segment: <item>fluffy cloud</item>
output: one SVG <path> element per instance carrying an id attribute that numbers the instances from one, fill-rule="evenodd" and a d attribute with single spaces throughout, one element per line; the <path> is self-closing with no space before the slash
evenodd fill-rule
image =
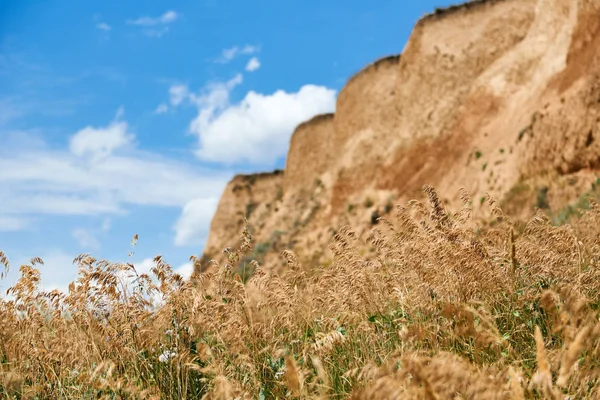
<path id="1" fill-rule="evenodd" d="M 68 285 L 76 279 L 78 274 L 77 265 L 73 263 L 75 256 L 68 254 L 61 250 L 54 250 L 40 257 L 44 263 L 35 266 L 40 272 L 41 281 L 40 290 L 48 292 L 57 289 L 65 294 L 68 293 Z M 147 274 L 152 277 L 151 269 L 155 267 L 156 264 L 152 258 L 146 258 L 139 262 L 133 262 L 134 268 L 138 274 Z M 190 261 L 172 269 L 176 273 L 188 280 L 193 271 L 193 265 Z M 129 286 L 132 284 L 134 278 L 131 274 L 125 273 L 116 274 L 124 285 Z M 10 275 L 7 280 L 9 286 L 14 285 L 21 275 L 18 271 L 11 271 Z M 29 259 L 21 259 L 19 265 L 29 263 Z M 0 298 L 11 299 L 1 291 Z M 156 301 L 161 301 L 160 296 L 153 299 Z"/>
<path id="2" fill-rule="evenodd" d="M 95 250 L 100 248 L 100 243 L 93 231 L 79 228 L 73 230 L 72 234 L 73 238 L 77 241 L 82 248 L 87 249 L 93 249 Z"/>
<path id="3" fill-rule="evenodd" d="M 169 32 L 169 27 L 161 27 L 163 28 L 149 29 L 145 29 L 142 31 L 146 36 L 159 38 L 163 36 L 167 33 Z"/>
<path id="4" fill-rule="evenodd" d="M 41 290 L 50 291 L 54 289 L 58 289 L 66 293 L 68 292 L 68 284 L 76 279 L 78 271 L 77 272 L 77 267 L 73 262 L 76 256 L 67 253 L 61 250 L 54 250 L 40 256 L 44 263 L 43 265 L 39 265 L 34 266 L 39 269 L 41 280 Z M 29 261 L 22 260 L 21 264 L 25 263 L 29 263 Z"/>
<path id="5" fill-rule="evenodd" d="M 134 262 L 133 264 L 138 274 L 147 274 L 152 275 L 151 270 L 153 268 L 157 265 L 156 264 L 153 258 L 147 258 L 139 262 Z M 178 267 L 172 268 L 174 272 L 179 274 L 186 279 L 190 277 L 193 271 L 193 264 L 190 262 L 186 262 Z"/>
<path id="6" fill-rule="evenodd" d="M 4 232 L 19 231 L 26 229 L 30 226 L 31 222 L 29 219 L 20 217 L 12 216 L 4 216 L 0 215 L 0 232 Z"/>
<path id="7" fill-rule="evenodd" d="M 12 150 L 0 149 L 0 196 L 2 203 L 0 210 L 0 231 L 15 231 L 28 229 L 33 225 L 30 221 L 42 221 L 45 215 L 107 215 L 98 229 L 76 229 L 71 232 L 72 237 L 83 247 L 82 251 L 96 250 L 100 244 L 98 239 L 111 229 L 109 216 L 117 216 L 134 206 L 147 205 L 158 207 L 182 208 L 182 213 L 174 227 L 174 236 L 178 245 L 190 244 L 200 246 L 206 238 L 217 202 L 227 182 L 232 175 L 232 171 L 218 171 L 198 168 L 178 161 L 163 158 L 160 154 L 135 151 L 126 156 L 108 155 L 103 163 L 90 163 L 82 162 L 70 152 L 36 148 L 30 151 L 26 149 Z M 46 263 L 40 267 L 44 289 L 59 288 L 66 291 L 66 285 L 74 279 L 77 271 L 72 261 L 76 254 L 54 253 L 39 254 Z M 0 285 L 13 286 L 19 270 L 11 269 L 11 276 Z M 148 263 L 143 263 L 143 270 L 148 269 Z"/>
<path id="8" fill-rule="evenodd" d="M 257 70 L 260 68 L 261 64 L 257 57 L 252 57 L 248 62 L 245 68 L 246 71 L 252 72 Z"/>
<path id="9" fill-rule="evenodd" d="M 199 145 L 195 153 L 198 158 L 204 161 L 215 162 L 229 165 L 247 163 L 262 167 L 271 166 L 287 152 L 290 137 L 296 126 L 318 114 L 333 112 L 335 108 L 336 91 L 323 86 L 305 85 L 296 92 L 289 93 L 282 90 L 267 95 L 250 91 L 239 104 L 230 103 L 230 94 L 234 88 L 242 83 L 243 79 L 241 73 L 226 82 L 214 82 L 209 84 L 198 94 L 191 92 L 186 85 L 172 85 L 169 91 L 171 105 L 178 106 L 186 101 L 196 105 L 198 109 L 198 115 L 190 122 L 189 131 L 197 136 Z M 249 63 L 248 69 L 256 69 L 261 64 L 255 64 Z"/>
<path id="10" fill-rule="evenodd" d="M 134 262 L 133 264 L 138 274 L 151 274 L 151 269 L 155 267 L 156 263 L 154 262 L 153 258 L 147 258 L 139 262 Z"/>
<path id="11" fill-rule="evenodd" d="M 20 215 L 31 214 L 72 215 L 86 215 L 119 213 L 123 204 L 159 206 L 168 207 L 181 207 L 190 200 L 202 196 L 220 194 L 231 174 L 227 171 L 217 171 L 193 167 L 173 160 L 165 159 L 155 153 L 137 153 L 128 157 L 120 156 L 110 156 L 102 163 L 83 163 L 62 152 L 47 151 L 19 154 L 0 158 L 0 195 L 3 199 L 2 213 Z"/>
<path id="12" fill-rule="evenodd" d="M 110 31 L 112 29 L 111 26 L 103 22 L 102 23 L 98 23 L 96 26 L 97 29 L 105 31 Z"/>
<path id="13" fill-rule="evenodd" d="M 168 111 L 168 107 L 166 104 L 162 103 L 156 108 L 154 112 L 157 114 L 162 114 L 167 112 Z"/>
<path id="14" fill-rule="evenodd" d="M 231 61 L 237 57 L 241 55 L 249 55 L 260 52 L 260 50 L 258 46 L 247 45 L 243 47 L 234 46 L 230 48 L 223 49 L 220 57 L 216 59 L 216 63 L 227 63 Z"/>
<path id="15" fill-rule="evenodd" d="M 286 154 L 291 135 L 298 124 L 309 119 L 315 115 L 335 111 L 336 90 L 314 85 L 304 85 L 298 92 L 290 93 L 280 90 L 268 95 L 250 91 L 239 104 L 229 104 L 229 94 L 237 81 L 231 81 L 226 84 L 212 86 L 207 93 L 195 99 L 199 109 L 197 117 L 190 123 L 190 131 L 198 137 L 199 147 L 195 154 L 204 161 L 219 162 L 227 164 L 237 164 L 246 162 L 259 166 L 272 166 L 278 159 Z"/>
<path id="16" fill-rule="evenodd" d="M 218 203 L 218 197 L 210 198 L 197 198 L 187 203 L 184 207 L 181 215 L 174 227 L 176 232 L 175 241 L 176 246 L 195 245 L 199 246 L 204 244 L 208 234 L 209 226 L 206 222 L 211 220 L 216 210 Z"/>
<path id="17" fill-rule="evenodd" d="M 69 149 L 74 156 L 83 157 L 90 157 L 95 160 L 105 158 L 110 155 L 116 150 L 132 143 L 135 136 L 128 132 L 128 127 L 126 122 L 114 122 L 104 128 L 96 128 L 89 126 L 79 131 L 72 136 L 70 140 Z"/>
<path id="18" fill-rule="evenodd" d="M 106 127 L 95 128 L 89 127 L 82 129 L 72 136 L 67 151 L 38 145 L 30 147 L 0 147 L 0 196 L 2 203 L 0 210 L 0 230 L 11 231 L 26 229 L 30 220 L 46 215 L 118 215 L 126 211 L 128 206 L 140 205 L 181 208 L 193 199 L 219 197 L 233 171 L 206 169 L 173 159 L 166 158 L 159 153 L 140 151 L 132 141 L 125 122 L 112 122 Z M 91 241 L 81 231 L 73 234 L 82 242 Z M 200 221 L 195 221 L 207 229 L 210 222 L 211 215 Z M 101 162 L 89 162 L 100 156 L 104 157 Z M 108 221 L 104 229 L 111 228 Z"/>
<path id="19" fill-rule="evenodd" d="M 134 20 L 126 20 L 127 24 L 138 26 L 144 28 L 142 31 L 147 37 L 161 37 L 170 31 L 168 25 L 180 18 L 181 15 L 171 9 L 160 16 L 156 17 L 143 16 Z"/>
<path id="20" fill-rule="evenodd" d="M 191 276 L 193 272 L 193 264 L 190 262 L 188 262 L 175 269 L 174 272 L 179 274 L 180 275 L 185 279 L 189 279 Z"/>
<path id="21" fill-rule="evenodd" d="M 95 228 L 78 228 L 74 229 L 71 233 L 72 237 L 76 240 L 80 247 L 87 251 L 92 250 L 96 250 L 100 249 L 100 241 L 98 237 L 109 232 L 111 227 L 111 222 L 109 218 L 104 218 L 103 222 L 99 227 Z"/>
<path id="22" fill-rule="evenodd" d="M 77 278 L 77 267 L 73 263 L 75 256 L 59 249 L 55 249 L 50 251 L 46 251 L 41 254 L 35 254 L 42 259 L 43 264 L 36 264 L 34 267 L 39 270 L 41 279 L 40 286 L 40 290 L 45 291 L 50 291 L 57 289 L 64 293 L 68 293 L 68 284 Z M 11 266 L 5 279 L 0 280 L 0 299 L 10 300 L 14 300 L 14 296 L 6 293 L 7 289 L 14 286 L 21 276 L 18 266 L 26 264 L 30 264 L 31 256 L 27 257 L 18 257 L 11 260 Z"/>
<path id="23" fill-rule="evenodd" d="M 148 16 L 144 16 L 134 20 L 128 20 L 127 23 L 132 25 L 145 26 L 152 26 L 169 24 L 174 22 L 178 19 L 179 15 L 174 10 L 170 10 L 158 17 L 153 18 Z"/>
<path id="24" fill-rule="evenodd" d="M 68 293 L 68 285 L 72 282 L 77 279 L 78 271 L 78 267 L 73 261 L 77 255 L 68 253 L 59 249 L 53 249 L 55 250 L 47 251 L 40 255 L 44 264 L 36 264 L 35 267 L 39 270 L 41 279 L 40 286 L 41 291 L 50 291 L 57 289 L 65 294 Z M 0 299 L 10 300 L 14 297 L 6 295 L 6 288 L 14 286 L 20 277 L 20 273 L 17 268 L 11 268 L 4 280 L 1 281 Z M 141 274 L 145 273 L 153 277 L 151 270 L 156 264 L 152 258 L 146 258 L 138 262 L 132 262 L 137 273 Z M 181 276 L 185 279 L 189 279 L 193 271 L 193 264 L 190 262 L 185 262 L 177 267 L 173 267 L 173 271 Z M 123 284 L 130 287 L 135 275 L 131 273 L 122 272 L 116 274 Z M 18 258 L 13 265 L 17 265 L 30 264 L 30 258 Z M 128 263 L 132 260 L 108 260 L 112 262 Z M 160 296 L 153 299 L 157 301 L 161 300 Z"/>
<path id="25" fill-rule="evenodd" d="M 191 94 L 189 96 L 190 101 L 198 106 L 201 110 L 210 111 L 215 111 L 218 109 L 226 107 L 229 103 L 229 95 L 232 90 L 243 82 L 243 75 L 238 74 L 228 81 L 223 83 L 221 82 L 214 82 L 209 84 L 203 89 L 203 93 L 201 95 Z"/>
<path id="26" fill-rule="evenodd" d="M 172 85 L 169 90 L 170 97 L 170 101 L 171 105 L 176 106 L 178 106 L 189 94 L 189 90 L 187 86 L 185 85 L 178 84 L 176 85 Z"/>

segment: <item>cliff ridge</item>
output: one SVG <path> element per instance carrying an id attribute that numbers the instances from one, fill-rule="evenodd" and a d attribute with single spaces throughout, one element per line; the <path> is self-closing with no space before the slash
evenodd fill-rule
<path id="1" fill-rule="evenodd" d="M 377 217 L 390 211 L 394 202 L 420 197 L 423 184 L 434 186 L 449 205 L 460 202 L 459 188 L 464 187 L 473 200 L 476 215 L 486 193 L 506 202 L 508 211 L 518 217 L 531 214 L 542 189 L 550 206 L 556 208 L 574 201 L 596 181 L 600 155 L 600 0 L 479 0 L 437 11 L 418 20 L 402 53 L 380 59 L 353 76 L 339 93 L 335 113 L 315 117 L 297 127 L 291 138 L 285 171 L 235 177 L 226 188 L 212 223 L 203 259 L 223 260 L 222 248 L 236 245 L 246 216 L 259 251 L 254 254 L 259 262 L 274 268 L 281 264 L 277 251 L 290 247 L 306 263 L 327 263 L 327 243 L 340 226 L 350 224 L 363 236 L 370 231 Z"/>

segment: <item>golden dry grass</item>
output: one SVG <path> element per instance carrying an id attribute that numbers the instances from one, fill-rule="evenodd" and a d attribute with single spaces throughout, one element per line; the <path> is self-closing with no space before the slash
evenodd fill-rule
<path id="1" fill-rule="evenodd" d="M 229 262 L 184 282 L 158 255 L 152 275 L 137 275 L 132 265 L 111 263 L 84 256 L 78 257 L 79 278 L 71 284 L 69 294 L 39 292 L 38 258 L 20 267 L 22 278 L 8 291 L 14 299 L 0 301 L 0 393 L 2 398 L 149 398 L 263 399 L 282 398 L 423 399 L 454 399 L 599 398 L 600 323 L 598 317 L 600 274 L 599 255 L 600 207 L 596 204 L 572 225 L 555 226 L 541 213 L 525 223 L 510 220 L 491 198 L 489 222 L 473 222 L 467 196 L 463 193 L 464 207 L 456 213 L 446 212 L 432 187 L 424 187 L 430 204 L 413 201 L 397 206 L 393 217 L 381 222 L 364 245 L 349 227 L 339 230 L 331 246 L 335 259 L 326 267 L 302 266 L 291 251 L 281 253 L 288 265 L 283 271 L 267 271 L 255 262 L 248 266 L 256 272 L 245 284 L 235 272 L 240 260 L 252 250 L 250 230 L 242 232 L 242 246 L 228 254 Z M 372 260 L 361 257 L 362 245 L 374 248 Z M 129 273 L 135 281 L 123 287 L 118 277 Z M 161 307 L 153 307 L 150 298 L 164 297 Z M 0 263 L 9 265 L 5 255 L 0 252 Z"/>

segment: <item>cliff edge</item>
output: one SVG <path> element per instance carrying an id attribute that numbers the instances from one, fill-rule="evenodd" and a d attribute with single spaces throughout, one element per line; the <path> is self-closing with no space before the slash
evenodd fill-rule
<path id="1" fill-rule="evenodd" d="M 459 187 L 465 187 L 473 200 L 476 214 L 485 192 L 504 200 L 508 211 L 516 215 L 530 215 L 542 188 L 551 207 L 559 207 L 575 200 L 595 182 L 600 160 L 600 0 L 480 0 L 438 11 L 419 20 L 401 54 L 380 59 L 353 76 L 338 95 L 335 114 L 318 116 L 298 126 L 291 139 L 285 171 L 234 178 L 225 190 L 212 224 L 204 256 L 219 261 L 222 248 L 237 245 L 245 213 L 260 251 L 259 262 L 276 267 L 278 258 L 273 250 L 290 247 L 305 261 L 327 263 L 326 244 L 339 226 L 350 223 L 363 234 L 369 231 L 378 216 L 390 211 L 392 202 L 418 197 L 423 184 L 433 185 L 448 203 L 459 203 Z"/>

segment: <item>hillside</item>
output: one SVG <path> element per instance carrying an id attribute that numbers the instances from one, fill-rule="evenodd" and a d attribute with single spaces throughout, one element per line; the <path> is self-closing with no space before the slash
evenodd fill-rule
<path id="1" fill-rule="evenodd" d="M 505 211 L 517 217 L 529 217 L 538 205 L 556 210 L 577 200 L 596 181 L 600 150 L 600 0 L 480 0 L 438 11 L 418 21 L 401 55 L 390 56 L 374 62 L 351 78 L 338 95 L 335 114 L 317 116 L 297 127 L 292 137 L 284 171 L 235 177 L 225 189 L 212 222 L 202 264 L 205 269 L 208 259 L 222 260 L 224 247 L 238 246 L 240 234 L 247 216 L 255 247 L 253 255 L 261 264 L 271 268 L 283 263 L 277 253 L 284 248 L 292 249 L 302 261 L 327 263 L 331 255 L 316 249 L 326 249 L 333 234 L 344 225 L 351 224 L 363 238 L 372 228 L 372 217 L 385 214 L 394 203 L 420 197 L 423 184 L 434 185 L 448 206 L 460 206 L 460 187 L 464 187 L 472 199 L 476 217 L 486 192 L 505 203 Z"/>

